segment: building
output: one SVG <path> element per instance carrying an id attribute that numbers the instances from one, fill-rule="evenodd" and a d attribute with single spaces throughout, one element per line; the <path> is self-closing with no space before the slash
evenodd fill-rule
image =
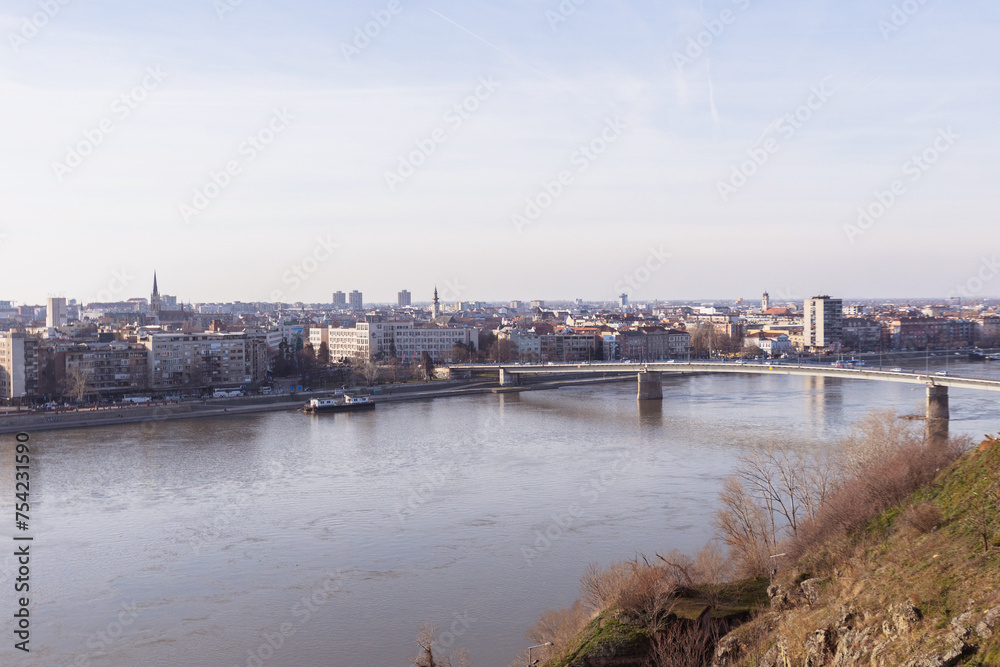
<path id="1" fill-rule="evenodd" d="M 65 297 L 51 297 L 47 299 L 46 320 L 46 328 L 51 329 L 67 325 L 68 324 L 67 303 Z"/>
<path id="2" fill-rule="evenodd" d="M 437 289 L 435 284 L 432 305 L 432 319 L 437 319 L 440 315 L 440 303 Z"/>
<path id="3" fill-rule="evenodd" d="M 75 345 L 65 350 L 65 366 L 66 376 L 85 378 L 88 392 L 93 391 L 106 396 L 115 394 L 147 389 L 149 385 L 149 351 L 144 345 L 122 342 L 92 343 Z"/>
<path id="4" fill-rule="evenodd" d="M 787 334 L 780 332 L 768 332 L 762 331 L 749 334 L 744 338 L 744 349 L 758 348 L 763 353 L 769 356 L 779 356 L 783 354 L 791 353 L 793 348 L 790 338 Z"/>
<path id="5" fill-rule="evenodd" d="M 407 290 L 401 290 L 397 295 L 397 307 L 407 307 L 411 305 L 411 293 Z"/>
<path id="6" fill-rule="evenodd" d="M 623 308 L 627 306 L 629 302 L 628 300 L 628 296 L 625 292 L 619 295 L 619 308 Z"/>
<path id="7" fill-rule="evenodd" d="M 822 295 L 805 300 L 804 304 L 803 327 L 804 347 L 815 351 L 824 350 L 836 351 L 840 347 L 842 340 L 842 327 L 843 313 L 842 300 L 832 298 L 827 295 Z"/>
<path id="8" fill-rule="evenodd" d="M 761 311 L 764 312 L 768 311 L 770 307 L 770 299 L 769 295 L 767 291 L 765 291 L 762 296 L 761 307 Z"/>
<path id="9" fill-rule="evenodd" d="M 903 350 L 921 350 L 952 346 L 965 346 L 971 344 L 974 332 L 972 322 L 968 320 L 956 320 L 937 317 L 902 317 L 892 320 L 890 333 L 894 349 Z"/>
<path id="10" fill-rule="evenodd" d="M 154 322 L 159 322 L 159 318 L 162 307 L 160 296 L 158 290 L 156 274 L 154 270 L 153 285 L 149 305 L 149 312 L 150 316 Z"/>
<path id="11" fill-rule="evenodd" d="M 249 333 L 217 333 L 205 332 L 189 334 L 173 333 L 151 334 L 138 341 L 148 349 L 150 387 L 158 390 L 181 389 L 198 389 L 215 386 L 240 386 L 260 383 L 266 379 L 266 367 L 263 339 Z"/>
<path id="12" fill-rule="evenodd" d="M 381 359 L 396 358 L 404 362 L 420 358 L 425 351 L 436 363 L 449 360 L 454 346 L 459 343 L 468 348 L 478 342 L 479 334 L 478 329 L 428 325 L 419 326 L 413 321 L 388 321 L 376 316 L 367 316 L 364 321 L 356 323 L 354 327 L 348 328 L 330 327 L 327 334 L 331 362 L 343 359 Z"/>
<path id="13" fill-rule="evenodd" d="M 23 397 L 33 398 L 38 392 L 39 369 L 38 356 L 38 340 L 17 332 L 2 332 L 0 336 L 0 399 L 17 401 Z"/>
<path id="14" fill-rule="evenodd" d="M 333 299 L 333 306 L 337 308 L 342 308 L 346 307 L 347 302 L 345 293 L 341 291 L 337 291 L 333 293 L 332 301 Z"/>
<path id="15" fill-rule="evenodd" d="M 363 311 L 363 299 L 362 292 L 357 290 L 353 290 L 348 297 L 349 306 L 351 310 L 359 311 Z"/>
<path id="16" fill-rule="evenodd" d="M 621 358 L 625 360 L 654 361 L 672 359 L 688 359 L 690 355 L 690 334 L 686 331 L 675 329 L 666 329 L 662 327 L 652 326 L 621 330 L 618 335 Z"/>

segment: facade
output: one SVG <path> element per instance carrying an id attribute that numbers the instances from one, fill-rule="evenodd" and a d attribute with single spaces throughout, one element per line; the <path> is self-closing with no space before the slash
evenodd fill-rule
<path id="1" fill-rule="evenodd" d="M 842 340 L 842 327 L 843 313 L 842 300 L 824 295 L 805 300 L 804 306 L 803 327 L 804 347 L 815 350 L 838 350 Z"/>
<path id="2" fill-rule="evenodd" d="M 401 290 L 397 295 L 397 307 L 406 307 L 411 305 L 411 293 L 407 290 Z"/>
<path id="3" fill-rule="evenodd" d="M 618 336 L 622 360 L 654 361 L 672 359 L 688 359 L 690 355 L 690 334 L 686 331 L 675 329 L 665 329 L 661 327 L 639 327 L 639 328 L 620 331 Z"/>
<path id="4" fill-rule="evenodd" d="M 761 331 L 746 336 L 744 340 L 744 348 L 758 347 L 765 355 L 776 356 L 793 352 L 792 344 L 788 335 L 780 332 L 768 332 Z"/>
<path id="5" fill-rule="evenodd" d="M 858 317 L 844 317 L 842 325 L 842 340 L 845 348 L 855 351 L 875 351 L 879 349 L 882 343 L 882 328 L 878 322 L 870 318 Z"/>
<path id="6" fill-rule="evenodd" d="M 11 332 L 2 332 L 0 336 L 0 399 L 6 400 L 19 399 L 23 396 L 32 397 L 38 395 L 39 366 L 38 357 L 39 353 L 38 340 L 23 333 Z"/>
<path id="7" fill-rule="evenodd" d="M 150 387 L 154 389 L 165 389 L 200 388 L 214 386 L 237 386 L 261 382 L 265 379 L 266 361 L 261 362 L 263 344 L 260 337 L 245 333 L 206 333 L 189 334 L 171 333 L 151 334 L 139 341 L 148 351 Z"/>
<path id="8" fill-rule="evenodd" d="M 413 321 L 386 321 L 376 317 L 368 317 L 351 328 L 338 328 L 330 327 L 327 334 L 331 360 L 350 359 L 374 359 L 395 357 L 405 362 L 420 358 L 426 351 L 436 363 L 449 360 L 454 344 L 459 343 L 467 347 L 478 341 L 478 330 L 471 328 L 432 326 L 416 326 Z"/>
<path id="9" fill-rule="evenodd" d="M 61 297 L 51 297 L 47 299 L 46 322 L 46 327 L 50 329 L 68 325 L 67 303 L 65 298 Z"/>
<path id="10" fill-rule="evenodd" d="M 88 389 L 105 395 L 145 389 L 149 387 L 149 350 L 143 345 L 120 342 L 92 343 L 76 345 L 65 350 L 65 364 L 66 374 L 71 376 L 75 373 L 81 373 L 86 379 Z"/>
<path id="11" fill-rule="evenodd" d="M 972 322 L 967 320 L 955 320 L 933 317 L 902 317 L 891 321 L 891 335 L 893 347 L 900 350 L 917 350 L 953 346 L 965 346 L 971 344 L 974 332 Z"/>
<path id="12" fill-rule="evenodd" d="M 351 310 L 359 311 L 363 311 L 363 297 L 362 292 L 355 290 L 348 295 L 348 303 Z"/>

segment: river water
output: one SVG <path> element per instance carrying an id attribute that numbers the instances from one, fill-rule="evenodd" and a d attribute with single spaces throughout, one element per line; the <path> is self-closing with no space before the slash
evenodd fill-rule
<path id="1" fill-rule="evenodd" d="M 710 537 L 717 492 L 739 453 L 774 440 L 807 450 L 828 447 L 871 408 L 894 408 L 901 413 L 922 413 L 923 389 L 900 384 L 800 377 L 705 375 L 664 380 L 664 402 L 638 409 L 634 381 L 555 390 L 384 404 L 372 413 L 318 416 L 281 413 L 32 434 L 31 654 L 13 650 L 13 556 L 0 557 L 6 644 L 0 647 L 3 665 L 198 665 L 231 667 L 249 665 L 406 665 L 415 653 L 414 639 L 423 621 L 440 627 L 439 645 L 467 646 L 477 667 L 505 666 L 528 643 L 524 634 L 543 610 L 571 604 L 585 565 L 677 548 L 693 552 Z M 978 436 L 1000 429 L 996 393 L 952 389 L 952 432 Z M 915 366 L 1000 374 L 1000 366 L 933 359 Z M 3 436 L 0 457 L 3 480 L 13 480 L 13 436 Z M 4 515 L 13 515 L 11 491 L 0 502 Z"/>

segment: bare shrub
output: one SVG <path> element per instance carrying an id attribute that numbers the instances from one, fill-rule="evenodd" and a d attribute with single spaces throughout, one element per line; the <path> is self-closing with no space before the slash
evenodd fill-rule
<path id="1" fill-rule="evenodd" d="M 538 649 L 540 658 L 547 658 L 557 654 L 560 650 L 565 648 L 570 642 L 587 624 L 592 616 L 585 607 L 580 600 L 576 600 L 571 607 L 559 610 L 546 610 L 528 633 L 528 638 L 536 645 L 552 642 L 553 646 Z"/>
<path id="2" fill-rule="evenodd" d="M 589 565 L 581 579 L 581 597 L 584 604 L 594 611 L 600 611 L 615 604 L 629 580 L 631 571 L 627 563 L 612 563 L 609 567 L 602 569 L 595 564 Z"/>
<path id="3" fill-rule="evenodd" d="M 412 660 L 414 667 L 469 667 L 469 658 L 466 650 L 461 648 L 453 652 L 447 657 L 436 659 L 433 653 L 434 636 L 436 632 L 436 627 L 426 623 L 420 627 L 416 642 L 421 652 Z"/>
<path id="4" fill-rule="evenodd" d="M 826 542 L 855 530 L 891 507 L 902 503 L 914 492 L 932 482 L 938 472 L 956 460 L 962 454 L 964 445 L 953 441 L 943 445 L 927 445 L 920 439 L 898 441 L 892 450 L 879 446 L 868 461 L 856 459 L 859 464 L 847 468 L 850 472 L 838 481 L 834 491 L 821 508 L 819 514 L 800 528 L 798 535 L 788 543 L 789 555 L 794 559 Z"/>
<path id="5" fill-rule="evenodd" d="M 901 515 L 898 521 L 901 526 L 914 531 L 919 534 L 923 534 L 929 532 L 941 524 L 943 517 L 939 508 L 933 502 L 923 502 L 909 508 Z"/>
<path id="6" fill-rule="evenodd" d="M 714 518 L 714 524 L 722 540 L 729 548 L 737 575 L 745 577 L 765 576 L 768 572 L 769 564 L 769 555 L 773 553 L 774 543 L 770 529 L 770 521 L 764 508 L 760 506 L 741 481 L 735 477 L 725 479 L 719 498 L 721 505 Z"/>
<path id="7" fill-rule="evenodd" d="M 715 644 L 719 637 L 719 631 L 706 616 L 695 622 L 679 621 L 670 623 L 666 627 L 652 635 L 649 652 L 646 662 L 647 667 L 702 667 L 710 663 Z"/>

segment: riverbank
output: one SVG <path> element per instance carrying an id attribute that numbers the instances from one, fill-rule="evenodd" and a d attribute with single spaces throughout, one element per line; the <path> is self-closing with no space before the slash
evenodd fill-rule
<path id="1" fill-rule="evenodd" d="M 133 405 L 97 409 L 33 412 L 8 412 L 0 415 L 0 434 L 71 429 L 142 423 L 155 423 L 172 420 L 241 415 L 270 412 L 298 410 L 312 398 L 328 397 L 333 394 L 333 390 L 258 397 L 208 399 L 198 402 Z M 581 378 L 539 382 L 522 386 L 502 387 L 496 382 L 472 381 L 446 381 L 414 385 L 388 385 L 381 387 L 382 393 L 372 396 L 375 403 L 419 400 L 492 393 L 516 393 L 527 391 L 554 389 L 565 386 L 597 384 L 636 380 L 630 375 L 602 378 Z M 356 393 L 369 393 L 371 388 L 353 388 Z"/>

